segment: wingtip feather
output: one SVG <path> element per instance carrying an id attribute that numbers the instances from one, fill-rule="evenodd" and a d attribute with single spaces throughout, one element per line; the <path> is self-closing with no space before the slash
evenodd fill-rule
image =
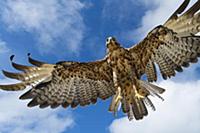
<path id="1" fill-rule="evenodd" d="M 47 63 L 36 60 L 32 58 L 30 53 L 26 54 L 28 55 L 28 62 L 31 64 L 39 67 L 43 65 L 44 64 L 45 64 Z"/>

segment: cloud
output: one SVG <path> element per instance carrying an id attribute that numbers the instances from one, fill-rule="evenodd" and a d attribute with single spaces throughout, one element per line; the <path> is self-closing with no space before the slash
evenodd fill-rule
<path id="1" fill-rule="evenodd" d="M 1 40 L 0 41 L 0 54 L 4 53 L 2 54 L 7 53 L 10 51 L 8 47 L 7 46 L 6 42 L 5 42 Z"/>
<path id="2" fill-rule="evenodd" d="M 143 2 L 148 8 L 149 6 L 150 9 L 146 11 L 144 16 L 142 17 L 140 26 L 136 29 L 132 30 L 128 33 L 128 37 L 131 41 L 133 38 L 138 41 L 144 38 L 150 30 L 151 30 L 155 27 L 159 25 L 164 23 L 177 8 L 183 1 L 173 0 L 164 1 L 156 0 L 149 1 L 145 0 L 140 1 Z M 152 6 L 153 8 L 150 8 Z"/>
<path id="3" fill-rule="evenodd" d="M 0 10 L 1 20 L 7 25 L 9 30 L 17 32 L 22 31 L 26 31 L 32 33 L 38 41 L 40 50 L 43 52 L 49 52 L 58 47 L 62 47 L 72 53 L 78 53 L 80 48 L 82 39 L 83 39 L 84 35 L 85 26 L 80 12 L 86 5 L 78 0 L 59 0 L 61 1 L 53 0 L 17 0 L 19 1 L 13 0 L 2 0 L 0 3 L 1 5 Z"/>
<path id="4" fill-rule="evenodd" d="M 71 114 L 71 112 L 63 109 L 58 109 L 54 110 L 50 109 L 40 109 L 37 107 L 33 108 L 29 108 L 26 106 L 27 102 L 28 101 L 24 101 L 18 100 L 19 95 L 23 93 L 21 92 L 14 92 L 16 93 L 11 92 L 1 91 L 0 96 L 0 106 L 1 104 L 0 111 L 0 132 L 19 133 L 25 132 L 28 133 L 34 133 L 38 132 L 47 133 L 60 133 L 67 130 L 72 127 L 73 127 L 74 123 L 74 120 Z M 0 84 L 6 83 L 10 83 L 10 80 L 4 79 L 0 79 Z M 16 81 L 11 81 L 14 82 Z"/>
<path id="5" fill-rule="evenodd" d="M 161 102 L 154 100 L 155 105 L 158 109 L 154 112 L 150 112 L 149 116 L 144 119 L 141 121 L 135 121 L 129 122 L 127 118 L 126 117 L 119 119 L 114 120 L 110 126 L 109 129 L 111 133 L 120 133 L 124 132 L 128 133 L 139 132 L 145 133 L 149 132 L 162 133 L 167 133 L 171 132 L 172 133 L 180 132 L 187 133 L 187 132 L 198 133 L 200 130 L 199 124 L 200 122 L 200 88 L 200 80 L 198 81 L 181 83 L 177 83 L 172 81 L 164 81 L 159 84 L 161 86 L 167 89 L 167 90 L 164 95 L 165 101 Z"/>

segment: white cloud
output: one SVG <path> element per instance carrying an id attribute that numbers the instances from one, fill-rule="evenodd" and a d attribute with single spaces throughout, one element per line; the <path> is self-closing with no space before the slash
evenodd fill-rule
<path id="1" fill-rule="evenodd" d="M 0 54 L 9 52 L 10 51 L 8 47 L 7 46 L 6 42 L 5 42 L 1 40 L 0 41 Z"/>
<path id="2" fill-rule="evenodd" d="M 0 132 L 19 133 L 24 133 L 22 132 L 31 133 L 41 132 L 44 133 L 60 133 L 70 128 L 74 125 L 74 121 L 72 116 L 70 112 L 66 110 L 62 109 L 58 109 L 54 110 L 50 109 L 39 109 L 38 107 L 32 108 L 25 107 L 28 101 L 24 101 L 18 100 L 19 95 L 23 93 L 21 92 L 14 92 L 16 93 L 11 92 L 1 91 L 0 96 L 0 106 L 1 104 L 0 111 Z M 10 83 L 10 80 L 4 79 L 5 80 L 0 80 L 0 83 Z"/>
<path id="3" fill-rule="evenodd" d="M 111 133 L 120 133 L 124 132 L 129 133 L 137 132 L 146 133 L 150 132 L 161 133 L 173 133 L 180 132 L 185 133 L 190 132 L 195 133 L 199 133 L 200 129 L 199 125 L 200 121 L 200 88 L 200 79 L 199 81 L 180 83 L 176 83 L 172 81 L 164 81 L 159 84 L 161 86 L 167 89 L 167 90 L 164 94 L 165 101 L 161 102 L 154 100 L 155 105 L 158 109 L 154 112 L 150 112 L 148 116 L 144 119 L 141 121 L 135 121 L 129 122 L 127 118 L 128 117 L 120 118 L 122 119 L 117 119 L 113 121 L 109 128 Z"/>
<path id="4" fill-rule="evenodd" d="M 137 1 L 137 2 L 142 3 L 147 7 L 151 9 L 146 11 L 144 16 L 142 17 L 141 24 L 138 28 L 130 31 L 127 36 L 128 36 L 128 39 L 131 40 L 135 39 L 135 40 L 139 41 L 145 37 L 149 31 L 150 31 L 157 26 L 160 25 L 164 24 L 166 21 L 172 14 L 177 8 L 178 6 L 182 4 L 183 0 L 169 0 L 165 1 L 157 0 L 150 0 L 152 1 L 146 0 Z M 192 0 L 189 5 L 188 7 L 196 2 L 196 0 Z M 134 2 L 134 0 L 132 0 L 130 1 Z"/>
<path id="5" fill-rule="evenodd" d="M 83 38 L 83 34 L 85 28 L 82 16 L 81 17 L 80 11 L 86 6 L 78 0 L 59 0 L 61 1 L 53 0 L 17 0 L 19 1 L 13 0 L 2 0 L 1 3 L 1 13 L 0 13 L 2 21 L 6 24 L 11 31 L 26 31 L 31 33 L 35 35 L 39 42 L 39 47 L 42 52 L 49 52 L 58 47 L 63 47 L 62 50 L 64 52 L 63 48 L 73 53 L 78 53 L 79 47 Z M 60 46 L 55 46 L 55 44 L 60 44 Z"/>
<path id="6" fill-rule="evenodd" d="M 164 23 L 176 9 L 178 5 L 179 5 L 184 1 L 172 0 L 163 1 L 159 0 L 155 0 L 149 1 L 144 0 L 140 1 L 142 2 L 149 7 L 155 5 L 154 8 L 149 9 L 151 10 L 146 11 L 144 16 L 142 18 L 141 22 L 141 26 L 136 29 L 132 30 L 129 34 L 128 32 L 128 38 L 132 40 L 133 38 L 138 41 L 144 38 L 150 30 L 152 30 L 154 27 Z"/>

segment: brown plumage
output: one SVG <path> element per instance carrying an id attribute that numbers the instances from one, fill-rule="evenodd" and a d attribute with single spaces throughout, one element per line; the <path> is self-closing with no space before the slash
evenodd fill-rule
<path id="1" fill-rule="evenodd" d="M 83 106 L 96 103 L 98 98 L 100 98 L 104 100 L 112 96 L 113 96 L 109 109 L 109 111 L 116 113 L 121 102 L 122 105 L 122 111 L 128 115 L 129 120 L 135 119 L 138 120 L 148 115 L 147 105 L 154 110 L 156 109 L 148 96 L 156 96 L 163 100 L 163 98 L 158 94 L 161 94 L 166 90 L 150 83 L 151 82 L 157 81 L 157 74 L 156 65 L 157 65 L 164 80 L 176 75 L 176 72 L 182 72 L 184 67 L 189 67 L 190 63 L 196 63 L 200 54 L 200 36 L 194 35 L 200 31 L 200 13 L 198 12 L 200 8 L 200 1 L 198 1 L 190 8 L 186 12 L 185 10 L 191 0 L 185 0 L 183 3 L 163 25 L 158 26 L 151 31 L 142 41 L 128 49 L 122 47 L 113 37 L 109 37 L 106 42 L 107 50 L 107 54 L 105 58 L 98 61 L 85 63 L 64 61 L 53 64 L 44 63 L 33 59 L 29 56 L 28 59 L 33 66 L 26 66 L 15 63 L 12 61 L 12 66 L 22 72 L 18 73 L 14 73 L 3 70 L 3 73 L 6 77 L 16 79 L 22 81 L 19 83 L 8 85 L 0 85 L 0 89 L 4 90 L 13 91 L 22 90 L 28 87 L 32 88 L 20 97 L 20 99 L 32 99 L 28 104 L 29 107 L 38 106 L 41 108 L 49 107 L 54 108 L 61 106 L 65 108 L 69 106 L 73 108 L 77 107 L 78 105 Z M 148 81 L 144 81 L 140 79 L 143 74 L 146 74 Z M 15 57 L 11 56 L 11 61 Z"/>

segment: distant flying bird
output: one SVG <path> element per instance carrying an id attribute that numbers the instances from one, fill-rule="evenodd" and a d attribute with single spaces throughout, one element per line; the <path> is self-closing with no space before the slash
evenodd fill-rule
<path id="1" fill-rule="evenodd" d="M 3 73 L 6 77 L 16 79 L 21 81 L 20 83 L 5 85 L 0 85 L 0 89 L 10 91 L 14 91 L 23 90 L 28 87 L 31 88 L 19 98 L 21 99 L 33 99 L 28 103 L 28 107 L 38 106 L 42 108 L 48 107 L 55 108 L 61 105 L 65 108 L 70 105 L 73 109 L 79 105 L 83 106 L 96 103 L 98 98 L 100 98 L 104 100 L 112 96 L 112 101 L 108 110 L 116 114 L 121 103 L 122 107 L 122 111 L 128 116 L 129 120 L 135 119 L 139 120 L 148 115 L 148 111 L 146 105 L 151 107 L 154 111 L 156 109 L 148 96 L 156 96 L 163 99 L 159 94 L 161 94 L 166 90 L 151 83 L 158 80 L 155 65 L 156 63 L 164 80 L 176 75 L 176 72 L 181 72 L 183 71 L 182 67 L 188 67 L 190 63 L 196 63 L 200 54 L 200 36 L 195 35 L 200 31 L 200 13 L 198 12 L 200 8 L 200 0 L 199 0 L 190 8 L 186 12 L 185 10 L 191 0 L 185 0 L 182 4 L 164 24 L 156 27 L 140 42 L 130 48 L 124 48 L 118 43 L 114 37 L 109 37 L 106 41 L 107 53 L 104 59 L 92 62 L 74 62 L 64 61 L 54 64 L 50 64 L 38 61 L 29 57 L 29 62 L 34 66 L 26 66 L 15 63 L 12 61 L 12 67 L 23 72 L 17 73 L 8 72 L 3 70 Z M 141 76 L 146 74 L 148 81 L 141 80 Z M 13 60 L 14 56 L 10 58 Z"/>

